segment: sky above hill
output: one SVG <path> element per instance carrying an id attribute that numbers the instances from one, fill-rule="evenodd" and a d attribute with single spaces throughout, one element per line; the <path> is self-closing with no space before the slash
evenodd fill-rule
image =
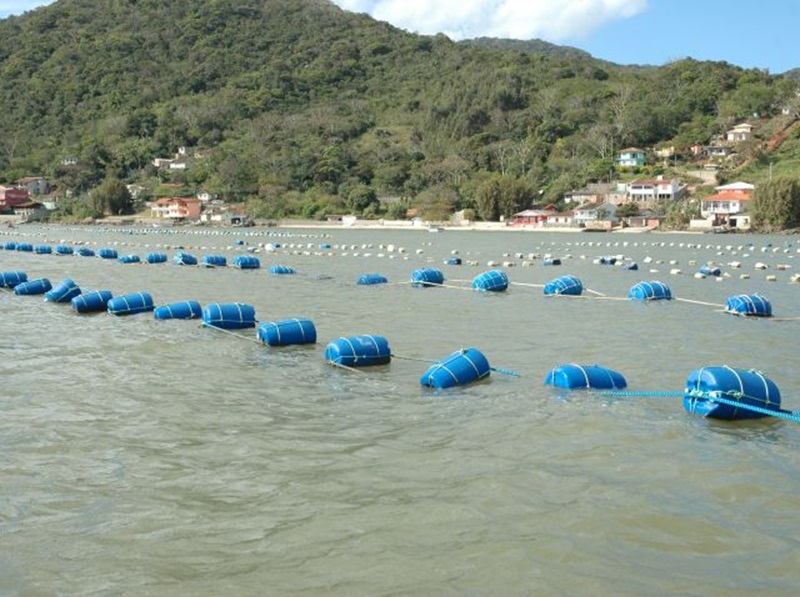
<path id="1" fill-rule="evenodd" d="M 331 0 L 337 5 L 352 12 L 365 13 L 409 31 L 422 34 L 442 33 L 455 40 L 482 37 L 538 39 L 582 49 L 598 58 L 621 64 L 645 64 L 660 65 L 682 58 L 725 61 L 747 68 L 763 68 L 776 75 L 800 66 L 800 57 L 793 50 L 795 31 L 800 20 L 800 0 L 580 0 Z M 53 2 L 38 0 L 0 1 L 0 17 L 19 14 Z"/>

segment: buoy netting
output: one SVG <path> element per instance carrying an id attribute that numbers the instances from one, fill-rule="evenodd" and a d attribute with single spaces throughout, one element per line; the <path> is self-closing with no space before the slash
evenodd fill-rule
<path id="1" fill-rule="evenodd" d="M 411 278 L 412 286 L 417 287 L 423 287 L 441 285 L 444 283 L 444 276 L 441 270 L 434 268 L 422 268 L 413 271 Z"/>
<path id="2" fill-rule="evenodd" d="M 546 296 L 556 295 L 563 295 L 580 296 L 583 291 L 583 285 L 580 279 L 574 276 L 566 275 L 554 279 L 550 281 L 545 285 L 543 291 Z"/>
<path id="3" fill-rule="evenodd" d="M 194 300 L 186 300 L 159 306 L 153 310 L 154 318 L 159 320 L 178 319 L 196 319 L 202 317 L 202 308 L 199 302 Z"/>
<path id="4" fill-rule="evenodd" d="M 223 255 L 211 254 L 213 255 L 204 255 L 201 260 L 201 265 L 207 267 L 225 267 L 227 264 L 227 258 Z"/>
<path id="5" fill-rule="evenodd" d="M 303 318 L 294 318 L 285 320 L 261 323 L 258 330 L 258 338 L 264 343 L 270 346 L 283 346 L 299 344 L 311 344 L 316 343 L 317 335 L 315 326 L 311 320 Z"/>
<path id="6" fill-rule="evenodd" d="M 175 254 L 173 258 L 173 262 L 178 265 L 186 265 L 190 266 L 197 265 L 197 259 L 194 255 L 181 251 L 180 251 Z"/>
<path id="7" fill-rule="evenodd" d="M 596 365 L 565 364 L 550 370 L 544 380 L 545 385 L 551 385 L 557 387 L 569 389 L 622 389 L 626 387 L 627 383 L 623 375 L 616 371 Z"/>
<path id="8" fill-rule="evenodd" d="M 133 254 L 131 255 L 124 255 L 119 257 L 118 259 L 119 263 L 128 264 L 140 263 L 140 256 Z"/>
<path id="9" fill-rule="evenodd" d="M 325 351 L 325 360 L 333 364 L 351 367 L 356 367 L 387 364 L 391 359 L 391 353 L 388 341 L 385 337 L 373 335 L 359 335 L 361 336 L 342 337 L 328 344 Z"/>
<path id="10" fill-rule="evenodd" d="M 640 282 L 629 289 L 627 299 L 646 300 L 671 300 L 672 297 L 670 288 L 664 283 L 658 281 Z"/>
<path id="11" fill-rule="evenodd" d="M 203 321 L 204 325 L 225 329 L 242 329 L 255 327 L 255 309 L 252 305 L 241 303 L 231 303 L 225 304 L 213 303 L 206 306 L 203 310 Z"/>
<path id="12" fill-rule="evenodd" d="M 67 245 L 58 245 L 55 249 L 56 254 L 61 255 L 71 255 L 75 252 L 74 251 L 72 247 Z"/>
<path id="13" fill-rule="evenodd" d="M 688 413 L 713 418 L 729 420 L 761 418 L 769 415 L 731 405 L 713 401 L 715 396 L 747 405 L 775 411 L 779 410 L 781 405 L 780 391 L 775 383 L 758 371 L 737 369 L 726 366 L 708 366 L 691 372 L 687 379 L 684 395 L 684 406 Z"/>
<path id="14" fill-rule="evenodd" d="M 7 271 L 5 272 L 0 272 L 0 287 L 13 288 L 17 285 L 25 282 L 28 280 L 26 272 L 22 271 Z"/>
<path id="15" fill-rule="evenodd" d="M 741 315 L 760 317 L 768 317 L 772 316 L 772 307 L 769 300 L 759 295 L 748 295 L 743 294 L 731 296 L 727 300 L 724 309 L 725 312 Z"/>
<path id="16" fill-rule="evenodd" d="M 717 266 L 708 265 L 704 265 L 699 268 L 699 273 L 705 276 L 721 276 L 721 269 Z"/>
<path id="17" fill-rule="evenodd" d="M 454 256 L 456 257 L 451 257 L 446 259 L 444 262 L 445 265 L 455 266 L 460 265 L 462 265 L 462 260 L 460 257 Z"/>
<path id="18" fill-rule="evenodd" d="M 81 294 L 81 290 L 75 282 L 71 279 L 66 279 L 44 294 L 45 300 L 58 303 L 66 302 L 70 302 L 72 299 Z"/>
<path id="19" fill-rule="evenodd" d="M 93 257 L 96 255 L 94 250 L 91 249 L 86 247 L 80 247 L 77 251 L 77 255 L 84 257 Z"/>
<path id="20" fill-rule="evenodd" d="M 100 290 L 84 293 L 71 299 L 72 308 L 78 313 L 86 313 L 103 311 L 107 310 L 108 303 L 113 297 L 112 291 L 107 290 Z"/>
<path id="21" fill-rule="evenodd" d="M 250 255 L 238 255 L 234 258 L 233 263 L 234 267 L 241 269 L 259 269 L 261 265 L 260 261 L 257 257 Z"/>
<path id="22" fill-rule="evenodd" d="M 384 284 L 388 283 L 388 279 L 384 276 L 377 273 L 367 274 L 362 275 L 358 278 L 357 285 L 369 285 Z"/>
<path id="23" fill-rule="evenodd" d="M 154 309 L 153 297 L 148 292 L 138 292 L 109 299 L 107 303 L 107 311 L 112 314 L 117 315 L 128 315 L 151 311 Z"/>
<path id="24" fill-rule="evenodd" d="M 35 246 L 34 251 L 37 254 L 52 254 L 52 247 L 48 245 L 39 245 Z"/>
<path id="25" fill-rule="evenodd" d="M 269 268 L 270 274 L 279 275 L 291 275 L 296 273 L 295 269 L 289 266 L 281 265 L 274 265 Z"/>
<path id="26" fill-rule="evenodd" d="M 504 291 L 508 288 L 509 282 L 507 275 L 503 271 L 497 270 L 490 270 L 475 277 L 472 281 L 471 286 L 474 290 L 494 292 L 500 292 Z"/>
<path id="27" fill-rule="evenodd" d="M 8 241 L 4 243 L 3 248 L 6 250 L 12 251 L 16 250 L 17 244 L 16 242 L 12 241 Z"/>
<path id="28" fill-rule="evenodd" d="M 433 388 L 446 388 L 470 383 L 484 378 L 490 375 L 491 368 L 487 359 L 477 348 L 467 348 L 452 353 L 442 360 L 432 365 L 420 378 L 420 383 L 425 386 Z"/>
<path id="29" fill-rule="evenodd" d="M 33 252 L 33 246 L 31 243 L 23 242 L 22 243 L 18 243 L 16 249 L 17 251 L 26 252 Z"/>
<path id="30" fill-rule="evenodd" d="M 101 248 L 97 253 L 98 256 L 103 259 L 118 259 L 118 254 L 116 250 L 112 248 Z"/>
<path id="31" fill-rule="evenodd" d="M 14 286 L 14 291 L 16 295 L 41 295 L 52 289 L 52 285 L 48 278 L 40 278 L 19 283 Z"/>

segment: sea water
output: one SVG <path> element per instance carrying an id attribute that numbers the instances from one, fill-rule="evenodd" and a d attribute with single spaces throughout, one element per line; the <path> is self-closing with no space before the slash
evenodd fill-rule
<path id="1" fill-rule="evenodd" d="M 800 582 L 800 473 L 800 425 L 787 421 L 717 422 L 689 416 L 678 398 L 617 397 L 555 390 L 542 384 L 549 369 L 564 363 L 599 364 L 622 372 L 633 391 L 682 391 L 689 372 L 706 364 L 758 369 L 778 383 L 787 409 L 800 409 L 797 345 L 800 285 L 788 282 L 798 266 L 793 237 L 593 234 L 371 230 L 169 229 L 28 226 L 2 232 L 1 240 L 116 248 L 122 254 L 183 250 L 197 255 L 254 253 L 262 262 L 261 270 L 119 263 L 115 260 L 0 251 L 0 271 L 25 270 L 29 278 L 72 279 L 85 291 L 151 292 L 157 305 L 183 300 L 249 303 L 261 322 L 307 316 L 317 325 L 318 345 L 271 348 L 257 342 L 255 329 L 223 334 L 195 321 L 157 321 L 151 316 L 78 315 L 68 306 L 0 290 L 0 595 L 680 595 L 795 594 Z M 418 380 L 429 364 L 462 347 L 478 347 L 494 367 L 520 374 L 493 373 L 487 381 L 443 391 L 424 389 Z M 395 356 L 390 365 L 352 371 L 330 367 L 323 358 L 325 344 L 343 335 L 385 335 Z M 762 293 L 784 321 L 737 318 L 720 312 L 727 296 Z M 505 263 L 511 286 L 506 293 L 479 293 L 464 288 L 492 262 Z M 563 274 L 577 275 L 597 300 L 542 296 L 541 285 Z M 633 284 L 653 279 L 668 284 L 677 300 L 646 303 L 622 299 Z M 411 288 L 410 274 L 419 267 L 440 267 L 447 288 Z M 638 272 L 594 263 L 608 254 L 639 262 Z M 710 260 L 721 264 L 726 277 L 696 279 L 693 272 Z M 389 285 L 357 286 L 363 273 L 383 273 Z M 267 267 L 276 264 L 292 266 L 297 275 L 270 276 Z M 463 266 L 442 265 L 455 251 L 464 259 Z M 559 268 L 542 265 L 547 254 L 563 260 Z"/>

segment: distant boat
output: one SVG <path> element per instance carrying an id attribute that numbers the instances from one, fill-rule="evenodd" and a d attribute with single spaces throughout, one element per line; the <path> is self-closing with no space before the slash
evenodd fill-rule
<path id="1" fill-rule="evenodd" d="M 431 225 L 428 229 L 429 232 L 434 233 L 443 232 L 444 228 L 440 226 L 435 226 Z"/>

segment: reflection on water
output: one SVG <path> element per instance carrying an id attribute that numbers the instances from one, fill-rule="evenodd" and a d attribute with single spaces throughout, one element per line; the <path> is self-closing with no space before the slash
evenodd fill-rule
<path id="1" fill-rule="evenodd" d="M 0 251 L 0 270 L 23 269 L 32 277 L 72 278 L 85 289 L 110 288 L 117 295 L 146 289 L 159 304 L 186 299 L 254 304 L 259 321 L 309 316 L 318 328 L 319 345 L 273 349 L 254 343 L 255 331 L 223 335 L 186 321 L 156 321 L 150 316 L 77 316 L 66 306 L 1 292 L 0 437 L 0 593 L 9 594 L 471 594 L 723 594 L 760 591 L 788 595 L 800 582 L 796 551 L 798 495 L 798 425 L 782 421 L 719 423 L 688 417 L 678 399 L 612 398 L 582 393 L 561 395 L 541 383 L 549 368 L 566 362 L 597 363 L 622 371 L 635 390 L 681 390 L 690 370 L 712 363 L 759 369 L 779 384 L 786 408 L 797 408 L 798 373 L 792 349 L 798 323 L 736 319 L 699 304 L 544 298 L 537 286 L 568 272 L 607 297 L 622 297 L 636 281 L 658 279 L 671 285 L 673 295 L 716 304 L 734 294 L 759 292 L 771 299 L 776 316 L 798 316 L 797 285 L 788 284 L 790 269 L 771 284 L 753 263 L 793 264 L 795 252 L 782 238 L 689 236 L 548 234 L 342 230 L 267 236 L 271 231 L 146 233 L 64 228 L 19 228 L 15 239 L 38 243 L 80 240 L 139 254 L 181 245 L 189 252 L 234 254 L 267 242 L 282 242 L 281 250 L 256 253 L 265 265 L 281 263 L 298 269 L 297 276 L 271 276 L 265 271 L 190 268 Z M 440 359 L 459 347 L 476 346 L 494 366 L 520 372 L 521 378 L 494 373 L 487 382 L 435 393 L 418 384 L 426 363 L 408 359 L 356 373 L 329 368 L 322 357 L 327 340 L 363 333 L 385 335 L 395 355 L 421 359 Z M 418 266 L 437 265 L 454 287 L 487 269 L 491 260 L 515 262 L 507 271 L 514 285 L 501 296 L 445 288 L 415 289 L 403 283 Z M 741 261 L 724 279 L 694 279 L 692 263 Z M 620 254 L 640 262 L 638 273 L 592 263 L 595 257 Z M 358 275 L 383 272 L 391 286 L 356 287 Z M 480 267 L 441 265 L 454 250 Z M 544 267 L 532 254 L 562 257 L 563 267 Z"/>

